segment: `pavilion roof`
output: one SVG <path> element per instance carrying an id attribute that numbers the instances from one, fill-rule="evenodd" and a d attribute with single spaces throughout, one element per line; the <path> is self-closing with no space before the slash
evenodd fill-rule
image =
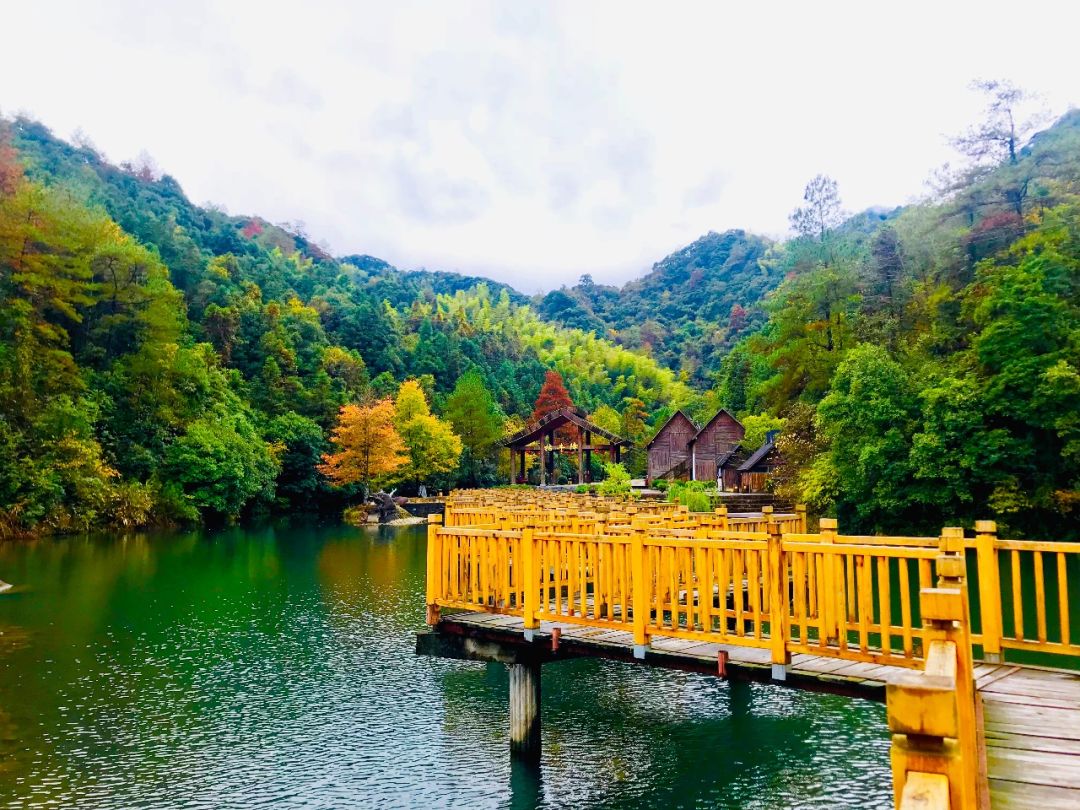
<path id="1" fill-rule="evenodd" d="M 583 411 L 576 408 L 566 407 L 550 413 L 500 442 L 499 446 L 510 447 L 522 447 L 542 439 L 544 435 L 568 425 L 573 425 L 608 440 L 612 446 L 628 446 L 633 443 L 589 421 Z"/>

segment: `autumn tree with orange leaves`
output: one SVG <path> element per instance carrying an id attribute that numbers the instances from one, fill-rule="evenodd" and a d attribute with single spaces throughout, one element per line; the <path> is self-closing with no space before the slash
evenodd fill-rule
<path id="1" fill-rule="evenodd" d="M 546 374 L 541 390 L 535 403 L 531 421 L 535 422 L 552 412 L 568 407 L 573 407 L 572 401 L 561 376 L 557 371 L 549 370 Z"/>
<path id="2" fill-rule="evenodd" d="M 549 414 L 564 408 L 574 408 L 573 403 L 560 374 L 553 370 L 548 370 L 534 406 L 531 422 L 535 423 Z M 580 431 L 575 427 L 563 427 L 556 434 L 559 440 L 565 442 L 579 441 Z"/>
<path id="3" fill-rule="evenodd" d="M 338 487 L 360 482 L 365 499 L 372 483 L 398 470 L 409 461 L 405 445 L 394 424 L 395 414 L 394 404 L 389 398 L 366 405 L 347 404 L 341 408 L 338 423 L 331 434 L 331 440 L 338 448 L 337 452 L 323 455 L 323 463 L 317 468 Z"/>

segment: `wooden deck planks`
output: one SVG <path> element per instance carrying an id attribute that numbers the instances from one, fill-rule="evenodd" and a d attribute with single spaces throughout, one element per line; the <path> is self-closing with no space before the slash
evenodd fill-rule
<path id="1" fill-rule="evenodd" d="M 991 778 L 988 783 L 992 810 L 1031 810 L 1035 807 L 1039 810 L 1077 810 L 1076 793 L 1073 789 L 1015 782 Z"/>
<path id="2" fill-rule="evenodd" d="M 790 671 L 800 678 L 820 681 L 825 687 L 834 687 L 838 684 L 857 687 L 864 684 L 869 696 L 883 698 L 882 685 L 897 676 L 910 670 L 898 667 L 798 653 L 792 656 Z M 714 663 L 720 650 L 727 651 L 729 663 L 768 668 L 772 659 L 767 649 L 655 635 L 650 638 L 650 647 L 654 652 L 702 662 Z M 604 647 L 628 649 L 633 647 L 632 633 L 622 630 L 593 627 L 570 622 L 542 620 L 538 631 L 547 636 L 557 627 L 563 639 L 586 641 L 590 644 Z M 524 629 L 521 618 L 478 612 L 460 612 L 446 615 L 446 620 L 465 626 L 518 633 Z"/>
<path id="3" fill-rule="evenodd" d="M 992 810 L 1080 808 L 1080 674 L 1031 668 L 1011 667 L 1001 677 L 984 679 L 980 687 L 989 792 Z"/>

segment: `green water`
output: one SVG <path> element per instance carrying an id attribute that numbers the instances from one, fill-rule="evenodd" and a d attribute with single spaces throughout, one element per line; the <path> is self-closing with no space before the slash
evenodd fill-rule
<path id="1" fill-rule="evenodd" d="M 539 770 L 512 764 L 507 751 L 507 674 L 502 666 L 416 658 L 413 634 L 423 628 L 424 534 L 420 531 L 307 526 L 205 533 L 80 537 L 0 545 L 0 578 L 16 584 L 16 590 L 0 596 L 0 807 L 120 808 L 579 807 L 883 808 L 891 806 L 884 708 L 872 702 L 587 659 L 545 667 L 543 674 L 543 757 Z"/>

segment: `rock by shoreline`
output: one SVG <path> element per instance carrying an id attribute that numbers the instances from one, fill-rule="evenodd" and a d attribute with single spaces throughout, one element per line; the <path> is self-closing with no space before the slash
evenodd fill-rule
<path id="1" fill-rule="evenodd" d="M 394 526 L 408 526 L 424 524 L 428 522 L 426 518 L 413 516 L 398 518 L 382 524 L 375 524 L 373 525 Z"/>

